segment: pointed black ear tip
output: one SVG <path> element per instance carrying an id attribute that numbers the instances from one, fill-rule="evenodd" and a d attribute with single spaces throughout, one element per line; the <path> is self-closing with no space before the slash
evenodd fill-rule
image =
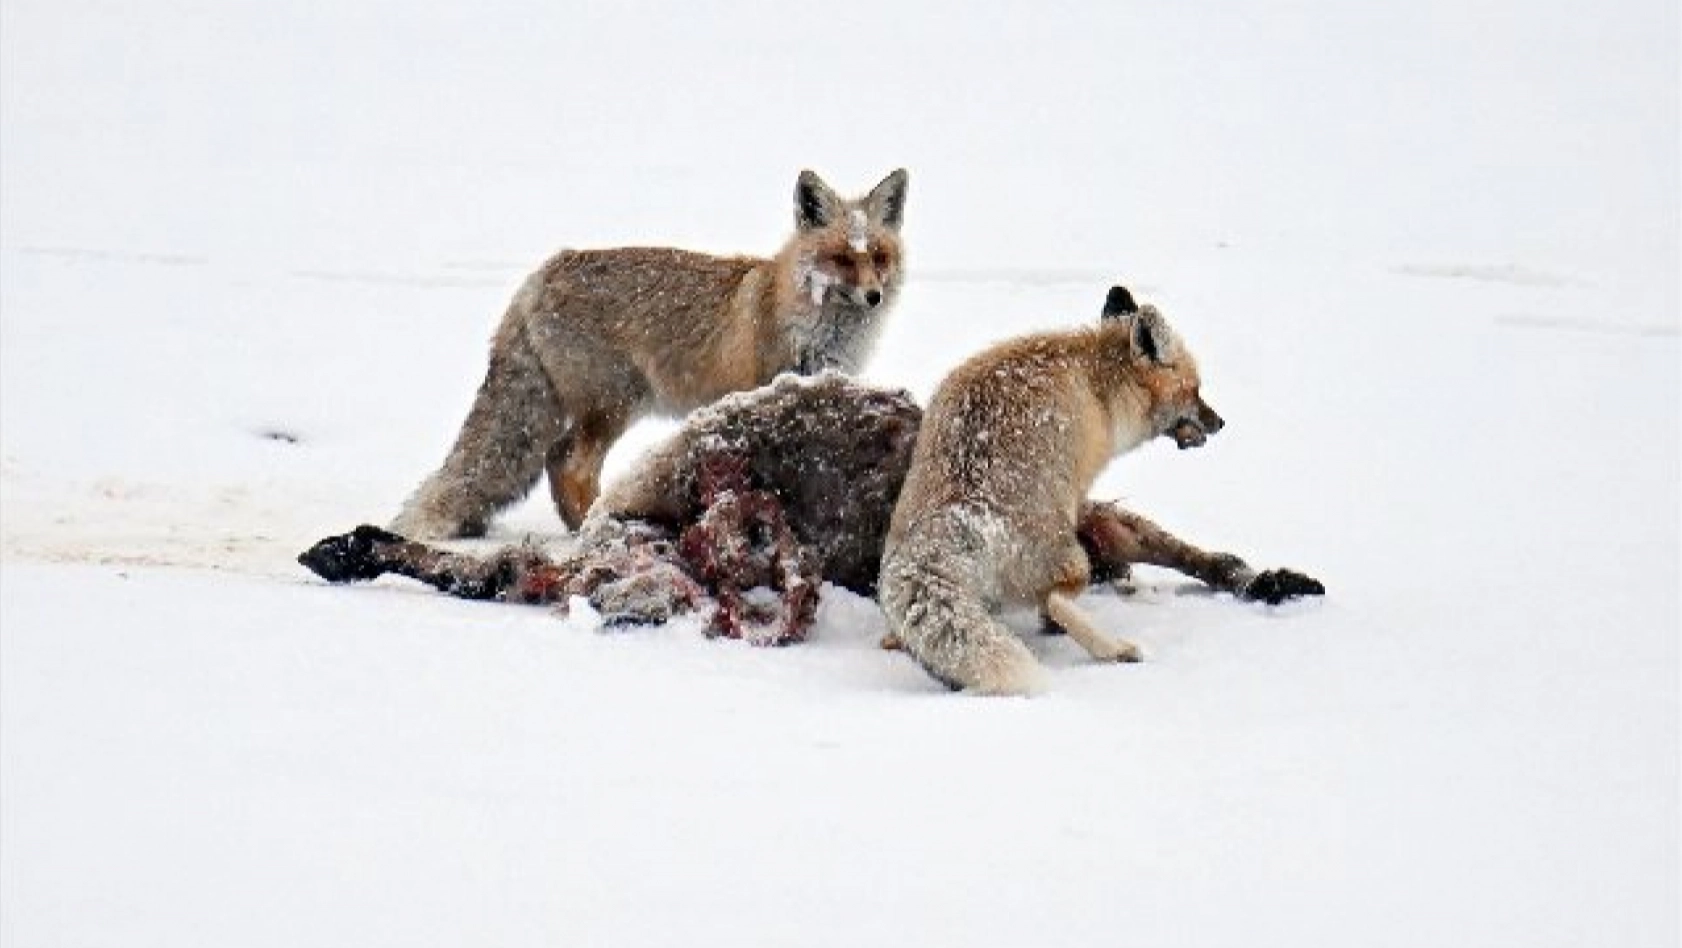
<path id="1" fill-rule="evenodd" d="M 821 227 L 827 224 L 832 216 L 829 204 L 834 200 L 827 186 L 817 174 L 809 169 L 803 169 L 799 175 L 794 192 L 797 225 L 806 229 Z"/>
<path id="2" fill-rule="evenodd" d="M 872 188 L 869 196 L 871 199 L 886 200 L 897 206 L 903 204 L 908 187 L 908 172 L 903 168 L 899 168 L 887 175 Z"/>
<path id="3" fill-rule="evenodd" d="M 1133 297 L 1126 287 L 1119 285 L 1111 287 L 1106 298 L 1102 314 L 1106 318 L 1111 318 L 1138 313 L 1138 307 Z"/>

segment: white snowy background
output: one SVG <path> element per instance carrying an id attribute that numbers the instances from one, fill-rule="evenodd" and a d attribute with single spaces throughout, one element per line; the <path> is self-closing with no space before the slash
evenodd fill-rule
<path id="1" fill-rule="evenodd" d="M 660 4 L 3 0 L 0 25 L 0 942 L 10 946 L 664 945 L 1675 946 L 1678 940 L 1679 389 L 1677 4 L 1668 0 L 1395 2 Z M 810 644 L 774 651 L 703 640 L 693 622 L 615 635 L 532 608 L 454 601 L 404 581 L 332 589 L 291 561 L 312 540 L 388 516 L 443 455 L 480 379 L 489 333 L 520 277 L 556 247 L 650 243 L 768 253 L 786 236 L 799 167 L 856 193 L 899 164 L 910 168 L 910 283 L 868 377 L 927 396 L 946 369 L 995 338 L 1093 320 L 1112 281 L 1160 305 L 1197 352 L 1226 430 L 1195 453 L 1160 443 L 1114 464 L 1097 486 L 1193 540 L 1324 579 L 1326 600 L 1276 610 L 1206 595 L 1188 579 L 1153 571 L 1137 597 L 1088 596 L 1101 621 L 1147 648 L 1145 665 L 1100 668 L 1065 641 L 1028 636 L 1052 670 L 1052 692 L 1030 701 L 954 697 L 874 643 L 882 624 L 871 602 L 832 592 Z M 529 502 L 499 524 L 496 540 L 561 530 L 545 503 Z M 668 427 L 647 424 L 609 459 L 619 472 Z"/>

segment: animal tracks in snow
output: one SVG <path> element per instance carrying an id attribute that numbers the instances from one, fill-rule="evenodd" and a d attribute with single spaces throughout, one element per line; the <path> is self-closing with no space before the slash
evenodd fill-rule
<path id="1" fill-rule="evenodd" d="M 1393 273 L 1405 276 L 1438 279 L 1453 279 L 1533 287 L 1560 287 L 1589 285 L 1587 281 L 1513 264 L 1480 265 L 1476 264 L 1449 264 L 1443 265 L 1405 264 L 1391 268 Z"/>
<path id="2" fill-rule="evenodd" d="M 434 272 L 409 272 L 324 268 L 295 268 L 277 272 L 271 275 L 301 281 L 427 288 L 475 288 L 508 286 L 519 268 L 493 261 L 456 261 L 440 263 Z M 55 260 L 74 265 L 117 265 L 179 268 L 190 267 L 215 267 L 218 263 L 208 256 L 176 252 L 51 245 L 23 245 L 7 248 L 7 252 L 25 257 Z"/>
<path id="3" fill-rule="evenodd" d="M 382 286 L 396 286 L 430 288 L 465 288 L 498 287 L 507 285 L 508 281 L 502 278 L 453 275 L 437 275 L 364 271 L 308 269 L 290 270 L 286 275 L 295 279 L 324 282 L 346 283 Z"/>
<path id="4" fill-rule="evenodd" d="M 117 250 L 67 246 L 21 246 L 12 249 L 19 254 L 27 256 L 53 258 L 74 263 L 123 264 L 176 267 L 200 267 L 210 264 L 209 258 L 200 255 L 164 252 Z"/>
<path id="5" fill-rule="evenodd" d="M 1519 329 L 1583 332 L 1610 335 L 1629 335 L 1647 337 L 1665 337 L 1674 338 L 1682 334 L 1682 327 L 1655 323 L 1638 324 L 1609 322 L 1566 316 L 1547 316 L 1535 314 L 1513 313 L 1496 316 L 1494 322 L 1500 326 Z"/>

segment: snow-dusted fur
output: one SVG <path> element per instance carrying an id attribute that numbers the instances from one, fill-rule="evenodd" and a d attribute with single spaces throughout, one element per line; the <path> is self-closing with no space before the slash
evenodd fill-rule
<path id="1" fill-rule="evenodd" d="M 865 595 L 875 592 L 882 543 L 914 449 L 923 412 L 906 392 L 861 384 L 837 372 L 826 371 L 812 378 L 783 374 L 769 386 L 728 396 L 687 416 L 681 428 L 604 491 L 581 532 L 586 536 L 602 520 L 639 521 L 681 527 L 700 517 L 704 505 L 698 487 L 710 459 L 724 454 L 745 461 L 753 486 L 774 492 L 799 538 L 821 565 L 824 579 Z"/>
<path id="2" fill-rule="evenodd" d="M 782 372 L 857 371 L 869 356 L 886 313 L 897 297 L 903 274 L 902 224 L 909 177 L 903 169 L 891 173 L 862 199 L 843 200 L 812 171 L 801 172 L 794 193 L 796 232 L 773 258 L 721 257 L 667 248 L 631 248 L 561 252 L 545 263 L 516 293 L 494 337 L 487 374 L 457 439 L 439 470 L 418 487 L 391 525 L 399 533 L 419 539 L 481 534 L 494 513 L 522 498 L 545 472 L 562 520 L 575 529 L 599 491 L 600 469 L 607 452 L 634 420 L 652 413 L 680 415 L 732 392 L 755 388 Z"/>
<path id="3" fill-rule="evenodd" d="M 1044 682 L 1038 661 L 993 614 L 1008 604 L 1031 604 L 1100 661 L 1135 661 L 1138 649 L 1098 631 L 1072 602 L 1089 581 L 1092 569 L 1077 534 L 1085 497 L 1094 479 L 1111 458 L 1159 435 L 1172 435 L 1182 448 L 1200 444 L 1223 423 L 1200 397 L 1196 363 L 1155 308 L 1136 307 L 1126 289 L 1113 287 L 1096 328 L 1024 337 L 1001 344 L 966 361 L 942 382 L 929 407 L 884 548 L 879 597 L 894 637 L 931 675 L 949 686 L 991 695 L 1035 692 Z"/>

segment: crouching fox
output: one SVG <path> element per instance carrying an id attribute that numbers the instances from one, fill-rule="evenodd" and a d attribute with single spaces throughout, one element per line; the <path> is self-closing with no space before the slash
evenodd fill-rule
<path id="1" fill-rule="evenodd" d="M 407 501 L 391 528 L 410 537 L 437 539 L 482 534 L 492 514 L 522 498 L 545 472 L 559 515 L 575 530 L 598 493 L 601 465 L 610 447 L 637 418 L 656 413 L 680 415 L 732 392 L 758 387 L 784 371 L 811 374 L 828 367 L 854 373 L 866 360 L 901 286 L 904 263 L 900 236 L 909 178 L 902 168 L 890 174 L 862 199 L 843 200 L 811 170 L 800 173 L 795 188 L 795 233 L 773 258 L 721 257 L 666 248 L 629 248 L 560 252 L 529 277 L 515 295 L 494 336 L 487 373 L 460 433 L 441 467 Z"/>
<path id="2" fill-rule="evenodd" d="M 1098 630 L 1073 602 L 1089 581 L 1091 567 L 1077 535 L 1077 525 L 1089 487 L 1110 459 L 1158 436 L 1171 436 L 1182 449 L 1203 444 L 1224 422 L 1200 396 L 1198 370 L 1192 357 L 1154 306 L 1139 308 L 1125 288 L 1113 287 L 1096 328 L 1035 335 L 1007 341 L 964 362 L 944 380 L 931 400 L 885 543 L 878 594 L 893 639 L 938 680 L 953 688 L 989 694 L 1023 694 L 1039 689 L 1044 671 L 1027 647 L 995 616 L 1004 605 L 1033 605 L 1099 661 L 1138 661 L 1139 649 Z"/>

